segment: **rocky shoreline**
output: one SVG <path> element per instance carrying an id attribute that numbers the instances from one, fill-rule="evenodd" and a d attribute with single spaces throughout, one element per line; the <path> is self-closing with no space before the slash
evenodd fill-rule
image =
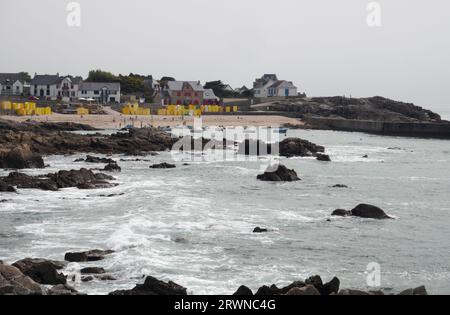
<path id="1" fill-rule="evenodd" d="M 73 253 L 67 253 L 64 261 L 25 258 L 10 265 L 0 261 L 0 295 L 87 295 L 78 291 L 68 283 L 68 275 L 62 274 L 69 262 L 80 262 L 78 263 L 97 261 L 105 259 L 114 251 L 92 250 L 87 252 Z M 320 276 L 316 275 L 304 280 L 298 280 L 287 286 L 279 288 L 276 284 L 262 286 L 255 292 L 242 284 L 232 296 L 280 296 L 305 295 L 309 296 L 346 295 L 388 295 L 381 290 L 362 290 L 346 288 L 341 288 L 341 281 L 336 277 L 325 283 Z M 172 281 L 166 282 L 147 276 L 142 284 L 138 284 L 129 290 L 117 290 L 109 293 L 109 295 L 119 295 L 123 296 L 136 295 L 188 295 L 188 289 Z M 100 267 L 80 267 L 81 282 L 89 282 L 95 279 L 102 281 L 115 281 L 116 279 Z M 416 288 L 411 288 L 401 291 L 397 295 L 429 295 L 424 285 Z M 77 276 L 73 276 L 70 280 L 74 281 Z"/>

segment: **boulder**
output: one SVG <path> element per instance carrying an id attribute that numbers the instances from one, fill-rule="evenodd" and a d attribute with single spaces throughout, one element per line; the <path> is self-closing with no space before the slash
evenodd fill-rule
<path id="1" fill-rule="evenodd" d="M 48 295 L 57 296 L 69 296 L 86 295 L 77 291 L 77 290 L 70 286 L 66 284 L 61 284 L 51 287 L 47 292 Z"/>
<path id="2" fill-rule="evenodd" d="M 351 211 L 352 215 L 355 216 L 363 218 L 380 219 L 391 219 L 391 217 L 386 214 L 383 210 L 375 206 L 366 204 L 360 204 L 352 210 Z"/>
<path id="3" fill-rule="evenodd" d="M 112 160 L 114 159 L 106 158 L 102 158 L 89 155 L 88 154 L 86 158 L 84 161 L 88 163 L 92 163 L 107 164 L 116 164 L 116 161 Z"/>
<path id="4" fill-rule="evenodd" d="M 237 291 L 232 295 L 235 296 L 253 296 L 253 294 L 252 290 L 245 286 L 240 286 Z"/>
<path id="5" fill-rule="evenodd" d="M 114 172 L 121 172 L 121 168 L 118 164 L 114 162 L 115 163 L 110 163 L 105 166 L 103 170 L 103 171 Z"/>
<path id="6" fill-rule="evenodd" d="M 253 233 L 264 233 L 268 232 L 268 229 L 257 227 L 253 230 Z"/>
<path id="7" fill-rule="evenodd" d="M 302 157 L 315 156 L 319 153 L 323 153 L 326 149 L 322 146 L 320 146 L 306 140 L 298 138 L 287 138 L 279 143 L 279 150 L 280 156 L 289 157 L 287 158 L 294 157 Z"/>
<path id="8" fill-rule="evenodd" d="M 353 210 L 349 211 L 342 209 L 338 209 L 334 211 L 333 210 L 332 216 L 342 216 L 344 217 L 349 216 L 353 216 L 362 218 L 377 219 L 392 219 L 391 217 L 386 214 L 383 210 L 375 206 L 370 205 L 366 204 L 361 204 L 356 207 Z"/>
<path id="9" fill-rule="evenodd" d="M 12 186 L 9 185 L 2 181 L 0 181 L 0 192 L 16 192 L 16 189 Z"/>
<path id="10" fill-rule="evenodd" d="M 325 154 L 321 154 L 319 153 L 316 158 L 318 161 L 331 162 L 331 160 L 330 156 Z"/>
<path id="11" fill-rule="evenodd" d="M 100 173 L 94 173 L 90 170 L 84 169 L 79 170 L 63 171 L 61 172 L 38 176 L 32 176 L 17 172 L 12 172 L 6 177 L 0 178 L 0 182 L 7 184 L 5 185 L 16 186 L 20 189 L 37 189 L 55 191 L 64 188 L 76 187 L 80 189 L 85 189 L 108 188 L 116 186 L 116 184 L 109 183 L 108 180 L 113 180 L 113 177 Z"/>
<path id="12" fill-rule="evenodd" d="M 321 292 L 320 290 L 321 295 L 327 295 L 338 294 L 340 286 L 340 280 L 336 277 L 334 277 L 331 281 L 323 285 Z"/>
<path id="13" fill-rule="evenodd" d="M 103 269 L 105 268 L 97 267 L 87 267 L 80 270 L 81 275 L 82 274 L 104 274 L 107 272 Z"/>
<path id="14" fill-rule="evenodd" d="M 348 289 L 343 289 L 339 291 L 338 295 L 342 295 L 359 296 L 363 296 L 374 295 L 373 293 L 360 290 Z"/>
<path id="15" fill-rule="evenodd" d="M 338 184 L 331 186 L 331 188 L 350 188 L 346 185 L 342 184 Z"/>
<path id="16" fill-rule="evenodd" d="M 413 288 L 405 290 L 398 294 L 399 295 L 424 295 L 424 296 L 428 295 L 428 293 L 425 287 L 426 286 L 422 286 L 414 289 Z"/>
<path id="17" fill-rule="evenodd" d="M 280 295 L 280 290 L 275 284 L 271 286 L 270 287 L 265 285 L 259 288 L 255 294 L 257 296 L 267 296 Z"/>
<path id="18" fill-rule="evenodd" d="M 82 252 L 78 252 L 72 253 L 70 252 L 65 254 L 65 260 L 71 262 L 80 262 L 99 261 L 105 259 L 105 255 L 106 256 L 111 254 L 115 252 L 111 250 L 89 250 L 91 251 Z"/>
<path id="19" fill-rule="evenodd" d="M 83 276 L 82 278 L 81 276 L 81 281 L 84 282 L 90 282 L 94 280 L 94 277 L 90 276 Z"/>
<path id="20" fill-rule="evenodd" d="M 3 264 L 0 264 L 0 295 L 45 295 L 46 293 L 44 289 L 38 284 L 29 277 L 25 275 L 16 267 Z"/>
<path id="21" fill-rule="evenodd" d="M 17 268 L 25 275 L 29 277 L 38 283 L 47 285 L 51 285 L 66 284 L 66 276 L 57 272 L 57 270 L 63 269 L 65 266 L 65 262 L 60 262 L 42 259 L 35 259 L 27 258 L 16 262 L 12 265 Z"/>
<path id="22" fill-rule="evenodd" d="M 288 295 L 301 295 L 312 296 L 316 295 L 316 296 L 320 295 L 320 292 L 312 285 L 307 285 L 304 287 L 296 287 L 291 289 L 287 294 Z"/>
<path id="23" fill-rule="evenodd" d="M 171 164 L 167 163 L 162 163 L 158 164 L 155 164 L 149 167 L 152 169 L 169 169 L 176 168 L 176 165 Z"/>
<path id="24" fill-rule="evenodd" d="M 3 153 L 0 157 L 0 168 L 20 169 L 33 168 L 44 168 L 45 166 L 42 156 L 37 154 L 33 153 L 29 145 L 27 144 L 21 144 L 12 149 L 8 153 Z"/>
<path id="25" fill-rule="evenodd" d="M 332 216 L 340 216 L 344 217 L 353 215 L 352 214 L 351 211 L 349 211 L 342 209 L 338 209 L 333 211 Z"/>
<path id="26" fill-rule="evenodd" d="M 297 174 L 294 170 L 289 170 L 286 166 L 282 165 L 279 165 L 276 171 L 272 172 L 267 172 L 267 171 L 263 174 L 257 176 L 257 179 L 263 181 L 284 182 L 288 182 L 299 181 L 300 179 Z"/>
<path id="27" fill-rule="evenodd" d="M 170 281 L 167 283 L 159 280 L 153 277 L 148 276 L 145 280 L 144 284 L 139 284 L 134 288 L 130 290 L 123 290 L 112 292 L 111 291 L 110 295 L 187 295 L 187 289 L 175 283 Z"/>

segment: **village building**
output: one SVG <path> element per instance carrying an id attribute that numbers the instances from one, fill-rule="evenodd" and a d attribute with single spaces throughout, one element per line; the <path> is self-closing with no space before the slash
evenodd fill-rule
<path id="1" fill-rule="evenodd" d="M 265 74 L 262 78 L 256 79 L 253 86 L 254 90 L 254 96 L 257 98 L 282 97 L 293 97 L 298 95 L 298 88 L 290 81 L 283 80 L 279 80 L 275 74 Z"/>
<path id="2" fill-rule="evenodd" d="M 78 95 L 78 99 L 83 99 L 87 100 L 92 99 L 100 103 L 120 103 L 121 99 L 121 88 L 120 83 L 110 83 L 88 82 L 82 82 L 79 87 Z"/>
<path id="3" fill-rule="evenodd" d="M 34 96 L 38 98 L 43 99 L 56 100 L 58 97 L 58 93 L 59 85 L 61 81 L 59 74 L 53 75 L 38 75 L 36 74 L 31 82 L 30 91 L 30 95 Z"/>
<path id="4" fill-rule="evenodd" d="M 0 95 L 5 96 L 18 95 L 23 95 L 29 83 L 30 82 L 26 82 L 25 75 L 22 73 L 0 73 Z"/>
<path id="5" fill-rule="evenodd" d="M 165 105 L 200 105 L 204 104 L 204 94 L 205 90 L 199 81 L 169 81 L 166 87 L 161 91 L 163 101 Z"/>

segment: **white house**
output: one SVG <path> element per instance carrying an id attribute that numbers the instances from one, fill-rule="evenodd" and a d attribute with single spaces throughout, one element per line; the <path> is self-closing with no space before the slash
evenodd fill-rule
<path id="1" fill-rule="evenodd" d="M 83 78 L 79 77 L 65 76 L 67 77 L 61 77 L 57 87 L 57 98 L 62 100 L 65 102 L 70 102 L 75 101 L 78 97 L 79 89 L 81 82 L 82 84 L 82 79 Z"/>
<path id="2" fill-rule="evenodd" d="M 279 80 L 275 74 L 266 74 L 261 78 L 255 80 L 254 85 L 254 93 L 255 97 L 259 98 L 278 97 L 292 97 L 298 95 L 298 89 L 291 81 Z"/>
<path id="3" fill-rule="evenodd" d="M 79 85 L 78 98 L 81 99 L 93 99 L 100 103 L 120 103 L 121 92 L 121 88 L 120 83 L 108 83 L 88 82 L 84 82 Z"/>
<path id="4" fill-rule="evenodd" d="M 27 83 L 25 79 L 24 74 L 20 73 L 0 73 L 0 95 L 22 95 L 24 92 L 24 87 L 25 87 Z"/>
<path id="5" fill-rule="evenodd" d="M 56 100 L 58 97 L 58 91 L 61 81 L 62 80 L 58 74 L 56 75 L 35 75 L 31 82 L 30 89 L 30 95 L 35 96 L 42 99 L 47 99 Z"/>

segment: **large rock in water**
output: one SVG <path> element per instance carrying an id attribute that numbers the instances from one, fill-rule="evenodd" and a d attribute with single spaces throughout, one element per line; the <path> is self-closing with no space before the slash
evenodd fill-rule
<path id="1" fill-rule="evenodd" d="M 0 181 L 0 192 L 16 192 L 15 188 L 14 187 L 7 184 L 2 181 Z"/>
<path id="2" fill-rule="evenodd" d="M 175 283 L 170 281 L 167 283 L 159 280 L 153 277 L 148 276 L 143 284 L 137 285 L 136 287 L 130 290 L 123 290 L 112 292 L 108 295 L 187 295 L 187 289 Z"/>
<path id="3" fill-rule="evenodd" d="M 302 157 L 315 156 L 319 153 L 323 153 L 326 149 L 322 146 L 320 146 L 306 140 L 298 138 L 288 138 L 280 142 L 279 147 L 280 155 L 288 158 L 293 157 Z"/>
<path id="4" fill-rule="evenodd" d="M 106 256 L 111 254 L 115 252 L 112 250 L 101 250 L 95 249 L 97 250 L 92 250 L 84 252 L 70 252 L 65 254 L 65 260 L 71 262 L 80 262 L 99 261 L 105 259 L 105 255 Z"/>
<path id="5" fill-rule="evenodd" d="M 32 176 L 21 173 L 15 172 L 10 173 L 7 177 L 0 178 L 0 182 L 3 182 L 8 185 L 15 186 L 20 189 L 38 189 L 55 191 L 62 188 L 76 187 L 80 189 L 111 188 L 117 185 L 107 182 L 107 180 L 113 180 L 113 177 L 100 173 L 94 173 L 90 170 L 84 169 L 79 170 L 63 171 L 56 173 L 39 176 Z"/>
<path id="6" fill-rule="evenodd" d="M 342 209 L 338 209 L 334 211 L 333 210 L 332 216 L 344 216 L 342 217 L 350 216 L 354 216 L 363 218 L 376 219 L 392 219 L 392 217 L 388 216 L 383 210 L 375 206 L 366 204 L 361 204 L 356 207 L 353 210 L 349 211 Z"/>
<path id="7" fill-rule="evenodd" d="M 18 268 L 0 263 L 0 295 L 45 295 L 46 293 L 44 289 L 38 284 L 29 277 L 23 274 Z"/>
<path id="8" fill-rule="evenodd" d="M 263 181 L 285 182 L 288 182 L 299 181 L 300 179 L 295 171 L 293 170 L 288 169 L 287 167 L 283 165 L 279 165 L 276 171 L 272 172 L 265 172 L 264 174 L 260 175 L 257 176 L 257 179 Z"/>
<path id="9" fill-rule="evenodd" d="M 351 215 L 363 218 L 382 219 L 391 219 L 391 217 L 386 214 L 383 210 L 375 206 L 366 204 L 360 204 L 352 210 L 351 211 Z"/>
<path id="10" fill-rule="evenodd" d="M 324 153 L 325 148 L 303 139 L 297 138 L 287 138 L 277 144 L 278 148 L 277 149 L 275 145 L 258 140 L 256 141 L 247 139 L 243 142 L 239 144 L 238 153 L 246 155 L 275 155 L 279 154 L 281 156 L 290 158 L 291 157 L 305 157 L 316 156 L 320 153 Z"/>
<path id="11" fill-rule="evenodd" d="M 165 163 L 155 164 L 149 167 L 152 169 L 171 169 L 176 168 L 176 165 L 167 163 L 163 162 Z"/>
<path id="12" fill-rule="evenodd" d="M 4 153 L 0 156 L 0 168 L 20 169 L 33 168 L 43 168 L 45 167 L 43 159 L 40 155 L 33 153 L 29 145 L 23 144 L 14 148 L 8 152 Z"/>
<path id="13" fill-rule="evenodd" d="M 63 269 L 65 267 L 65 263 L 63 262 L 52 261 L 43 259 L 34 259 L 28 258 L 16 262 L 12 265 L 17 268 L 24 274 L 32 279 L 36 282 L 42 284 L 51 285 L 66 284 L 66 276 L 57 272 L 57 270 Z"/>

